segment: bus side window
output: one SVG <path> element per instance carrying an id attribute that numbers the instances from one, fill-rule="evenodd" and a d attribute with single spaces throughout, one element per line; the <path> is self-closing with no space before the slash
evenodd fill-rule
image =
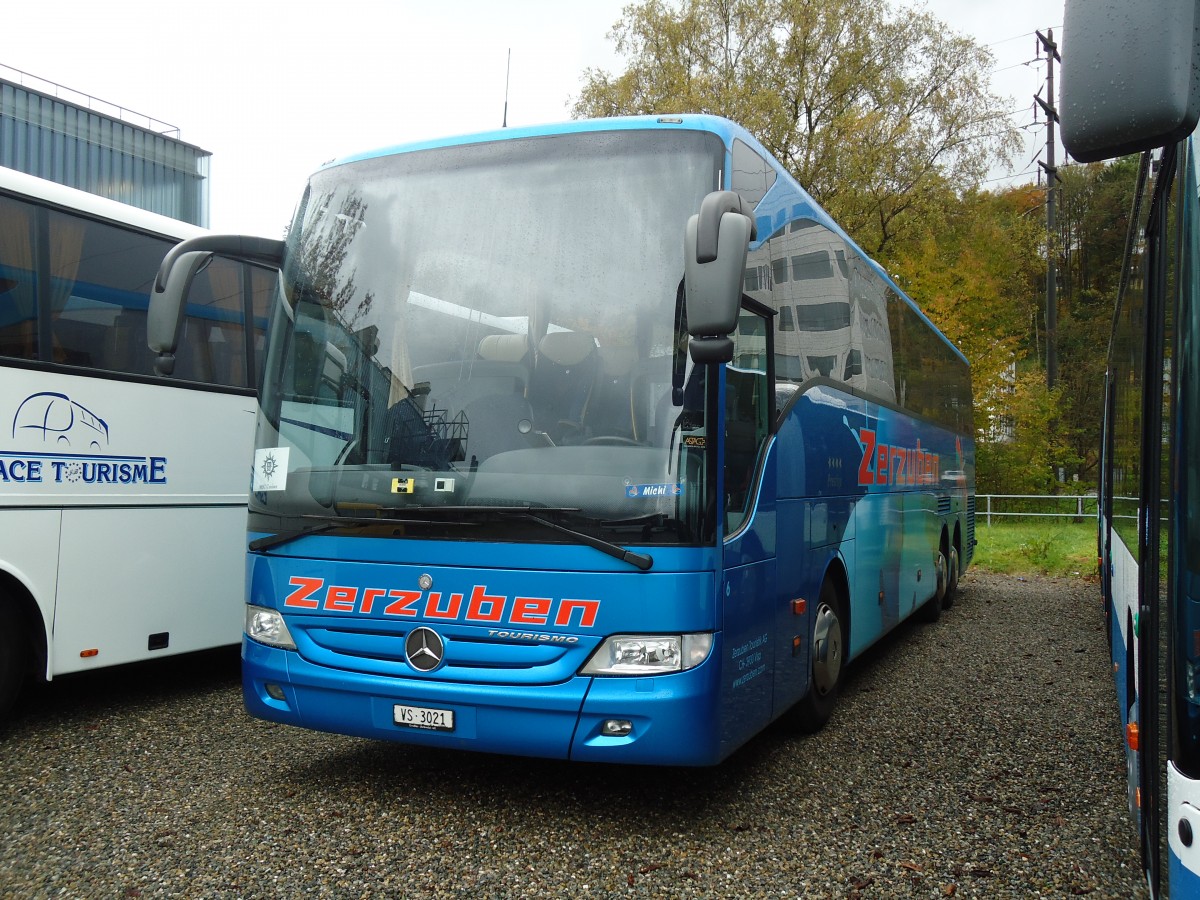
<path id="1" fill-rule="evenodd" d="M 768 347 L 768 324 L 764 316 L 743 312 L 739 317 L 738 326 L 732 337 L 734 341 L 734 359 L 726 368 L 725 419 L 725 486 L 726 532 L 731 534 L 742 525 L 750 509 L 754 474 L 759 450 L 769 434 L 773 406 L 767 370 Z"/>
<path id="2" fill-rule="evenodd" d="M 157 262 L 169 247 L 168 241 L 133 239 L 126 230 L 56 210 L 47 211 L 49 290 L 41 299 L 48 302 L 51 337 L 51 362 L 112 371 L 150 372 L 153 360 L 145 340 L 145 305 Z"/>
<path id="3" fill-rule="evenodd" d="M 181 336 L 175 375 L 179 378 L 213 384 L 241 387 L 254 386 L 254 375 L 246 370 L 247 348 L 244 321 L 244 265 L 229 259 L 218 257 L 197 276 L 188 297 L 187 312 Z"/>
<path id="4" fill-rule="evenodd" d="M 38 358 L 37 279 L 35 265 L 36 243 L 34 228 L 35 209 L 29 204 L 0 196 L 0 356 L 31 360 Z"/>

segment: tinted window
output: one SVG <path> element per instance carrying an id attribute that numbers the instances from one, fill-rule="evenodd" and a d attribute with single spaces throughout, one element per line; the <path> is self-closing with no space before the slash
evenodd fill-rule
<path id="1" fill-rule="evenodd" d="M 833 272 L 828 253 L 824 250 L 791 257 L 793 280 L 806 280 L 822 279 L 832 277 Z"/>
<path id="2" fill-rule="evenodd" d="M 155 355 L 147 347 L 146 314 L 150 287 L 163 257 L 172 245 L 170 240 L 9 197 L 0 197 L 0 336 L 0 355 L 125 374 L 153 375 Z M 189 302 L 174 378 L 238 387 L 254 387 L 259 378 L 249 362 L 253 343 L 261 344 L 267 309 L 275 287 L 275 274 L 226 259 L 216 259 L 197 277 Z M 255 314 L 254 341 L 246 341 L 245 302 L 252 277 Z"/>
<path id="3" fill-rule="evenodd" d="M 753 209 L 776 181 L 776 174 L 773 168 L 757 153 L 742 141 L 734 139 L 732 151 L 732 164 L 731 189 L 740 195 Z"/>

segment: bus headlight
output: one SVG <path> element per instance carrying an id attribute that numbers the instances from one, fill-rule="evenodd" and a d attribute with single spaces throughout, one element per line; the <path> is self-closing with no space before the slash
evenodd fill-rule
<path id="1" fill-rule="evenodd" d="M 296 646 L 285 623 L 281 614 L 274 610 L 253 605 L 247 605 L 245 616 L 245 633 L 250 639 L 266 645 L 294 651 Z"/>
<path id="2" fill-rule="evenodd" d="M 707 658 L 713 645 L 713 635 L 709 633 L 679 635 L 618 635 L 607 638 L 580 671 L 583 675 L 617 675 L 640 676 L 683 671 L 697 666 Z"/>

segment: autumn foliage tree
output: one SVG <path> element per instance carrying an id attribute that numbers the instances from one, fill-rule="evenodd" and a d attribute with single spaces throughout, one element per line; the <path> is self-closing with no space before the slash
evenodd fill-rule
<path id="1" fill-rule="evenodd" d="M 1060 385 L 1051 391 L 1045 385 L 1045 189 L 1029 185 L 998 192 L 981 190 L 985 173 L 1008 160 L 1021 142 L 1009 116 L 1011 101 L 990 93 L 991 54 L 924 11 L 900 10 L 885 0 L 645 0 L 627 7 L 610 34 L 626 66 L 619 74 L 588 69 L 572 113 L 582 116 L 699 112 L 726 116 L 747 127 L 871 256 L 876 257 L 971 362 L 977 410 L 977 481 L 980 492 L 1043 493 L 1054 491 L 1059 471 L 1088 482 L 1095 467 L 1107 333 L 1116 292 L 1134 170 L 1125 165 L 1061 168 L 1059 230 L 1054 247 L 1060 273 L 1058 342 Z"/>
<path id="2" fill-rule="evenodd" d="M 970 39 L 954 34 L 928 12 L 898 11 L 882 0 L 648 0 L 628 7 L 610 35 L 627 66 L 621 74 L 589 69 L 572 113 L 583 116 L 696 112 L 724 115 L 747 127 L 871 255 L 884 257 L 894 239 L 939 213 L 951 188 L 976 184 L 992 164 L 1007 158 L 1019 141 L 1008 119 L 1008 101 L 991 94 L 988 84 L 992 56 Z"/>

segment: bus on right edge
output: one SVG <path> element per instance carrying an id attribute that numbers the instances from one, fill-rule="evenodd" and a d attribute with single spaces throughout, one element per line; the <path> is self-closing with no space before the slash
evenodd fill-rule
<path id="1" fill-rule="evenodd" d="M 1085 163 L 1141 152 L 1141 162 L 1108 354 L 1101 470 L 1098 544 L 1102 589 L 1129 776 L 1129 805 L 1139 832 L 1144 872 L 1151 897 L 1200 898 L 1200 548 L 1200 272 L 1200 171 L 1196 127 L 1200 112 L 1199 3 L 1194 0 L 1067 0 L 1061 112 L 1062 140 L 1074 159 Z"/>

